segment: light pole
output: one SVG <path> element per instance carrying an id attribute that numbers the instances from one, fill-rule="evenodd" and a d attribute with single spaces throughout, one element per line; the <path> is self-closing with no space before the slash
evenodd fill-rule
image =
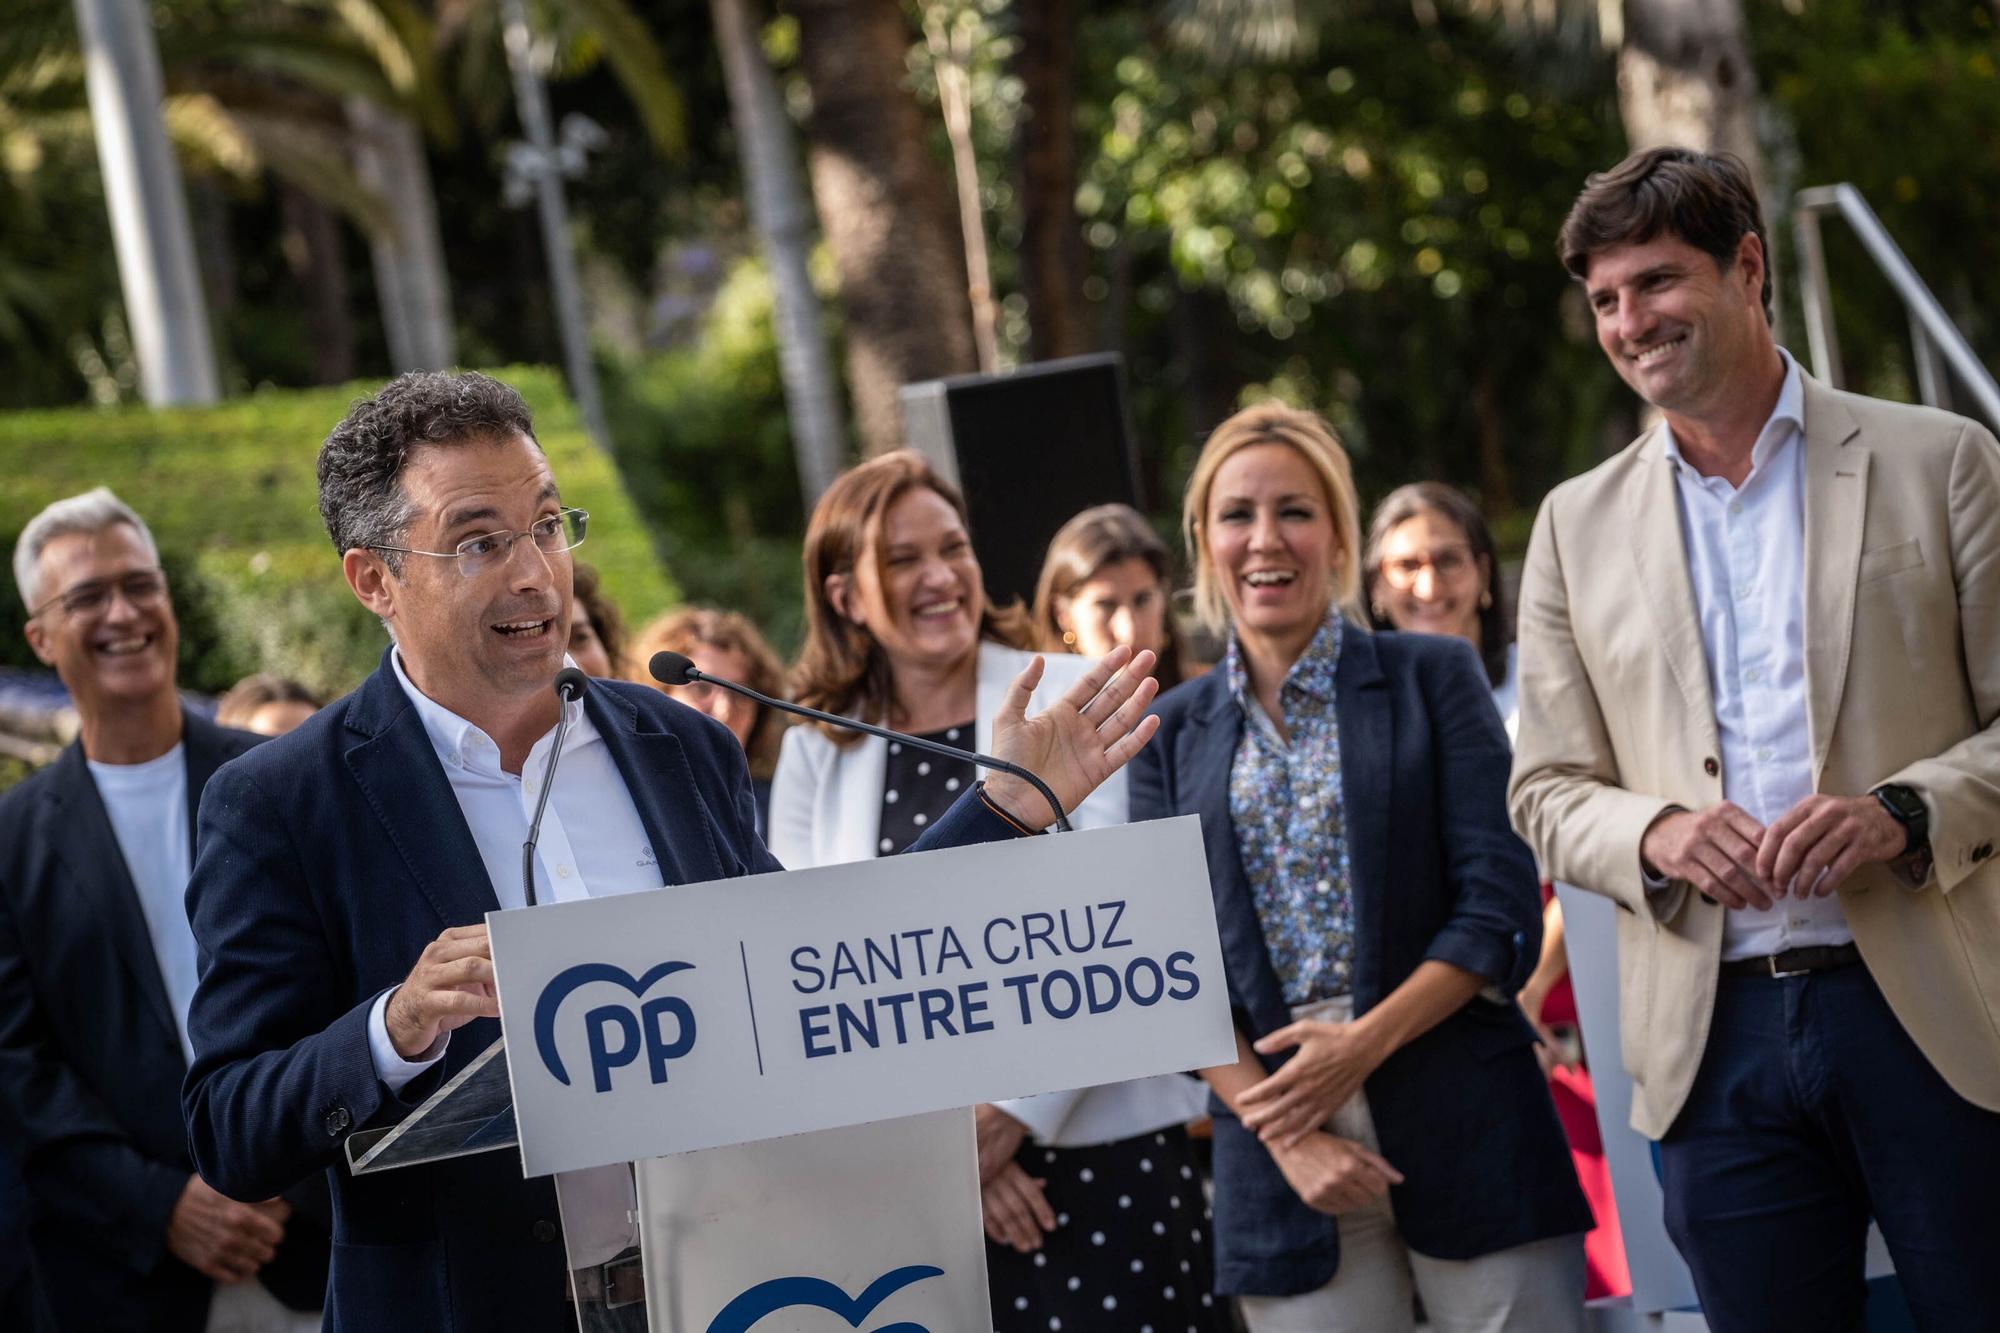
<path id="1" fill-rule="evenodd" d="M 510 155 L 510 163 L 531 176 L 541 223 L 551 287 L 570 388 L 592 438 L 600 448 L 609 449 L 610 440 L 589 347 L 573 253 L 569 242 L 567 208 L 562 188 L 563 157 L 554 140 L 545 90 L 533 65 L 532 36 L 523 0 L 501 0 L 504 46 L 514 84 L 517 111 L 528 140 L 528 153 Z"/>

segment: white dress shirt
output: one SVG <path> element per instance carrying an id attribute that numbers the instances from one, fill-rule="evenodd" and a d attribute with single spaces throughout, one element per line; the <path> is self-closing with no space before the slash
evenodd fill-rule
<path id="1" fill-rule="evenodd" d="M 108 764 L 87 760 L 87 767 L 107 811 L 121 854 L 134 885 L 184 1054 L 191 1063 L 192 1052 L 187 1029 L 188 1013 L 197 978 L 196 947 L 184 904 L 191 867 L 185 747 L 178 743 L 161 757 L 138 764 Z"/>
<path id="2" fill-rule="evenodd" d="M 581 701 L 568 704 L 569 726 L 553 792 L 543 817 L 536 848 L 536 896 L 538 902 L 567 901 L 662 887 L 658 864 L 637 810 L 610 753 Z M 391 654 L 396 677 L 420 717 L 466 821 L 501 908 L 526 906 L 521 876 L 521 848 L 526 839 L 554 735 L 554 727 L 534 744 L 518 776 L 502 770 L 498 745 L 487 733 L 424 695 L 407 676 L 398 654 Z M 379 996 L 371 1013 L 369 1036 L 378 1077 L 395 1092 L 443 1055 L 443 1039 L 416 1061 L 403 1061 L 388 1039 L 384 1016 L 391 991 Z"/>
<path id="3" fill-rule="evenodd" d="M 657 858 L 630 794 L 605 742 L 580 700 L 564 705 L 570 724 L 536 845 L 536 900 L 543 903 L 613 895 L 662 887 Z M 519 775 L 503 770 L 497 743 L 484 731 L 429 698 L 410 680 L 397 653 L 391 655 L 397 679 L 420 717 L 469 828 L 502 909 L 526 907 L 520 860 L 556 730 L 552 728 L 533 745 Z M 631 1169 L 611 1166 L 558 1174 L 556 1183 L 570 1265 L 579 1268 L 602 1263 L 637 1243 Z M 388 1038 L 384 1013 L 393 989 L 378 997 L 370 1013 L 369 1041 L 378 1077 L 395 1092 L 442 1057 L 449 1034 L 414 1061 L 403 1061 Z"/>
<path id="4" fill-rule="evenodd" d="M 1804 485 L 1803 392 L 1799 366 L 1782 351 L 1787 371 L 1777 403 L 1752 449 L 1752 469 L 1739 488 L 1719 476 L 1706 478 L 1686 462 L 1670 428 L 1663 425 L 1667 465 L 1674 469 L 1688 569 L 1703 640 L 1720 743 L 1724 796 L 1767 827 L 1814 791 L 1808 716 L 1804 621 Z M 1722 957 L 1727 960 L 1764 956 L 1799 947 L 1848 943 L 1853 938 L 1837 896 L 1786 899 L 1767 909 L 1730 910 L 1726 918 Z"/>

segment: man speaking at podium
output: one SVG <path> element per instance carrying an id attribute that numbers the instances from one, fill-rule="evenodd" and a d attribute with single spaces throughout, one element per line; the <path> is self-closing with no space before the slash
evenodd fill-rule
<path id="1" fill-rule="evenodd" d="M 264 1199 L 312 1170 L 327 1169 L 335 1198 L 335 1244 L 326 1311 L 330 1329 L 547 1330 L 572 1327 L 555 1191 L 549 1179 L 522 1180 L 513 1154 L 476 1156 L 358 1178 L 345 1171 L 341 1146 L 352 1132 L 397 1121 L 499 1035 L 484 914 L 529 901 L 521 853 L 562 708 L 569 712 L 563 763 L 541 825 L 532 901 L 563 900 L 782 869 L 754 834 L 750 779 L 740 748 L 725 727 L 651 689 L 593 680 L 579 702 L 560 704 L 551 684 L 563 663 L 571 610 L 571 549 L 583 539 L 588 515 L 565 507 L 523 401 L 511 388 L 477 373 L 409 373 L 353 406 L 319 452 L 320 507 L 350 587 L 393 637 L 379 668 L 355 693 L 217 773 L 202 803 L 189 903 L 201 971 L 188 1025 L 195 1056 L 183 1097 L 191 1145 L 202 1177 L 235 1199 Z M 1070 809 L 1141 747 L 1157 723 L 1142 717 L 1153 690 L 1142 669 L 1115 675 L 1118 654 L 1033 719 L 1024 714 L 1040 665 L 1016 679 L 993 729 L 997 755 L 1040 774 Z M 1042 797 L 1017 779 L 997 775 L 942 817 L 917 846 L 931 848 L 1004 839 L 1047 822 Z"/>

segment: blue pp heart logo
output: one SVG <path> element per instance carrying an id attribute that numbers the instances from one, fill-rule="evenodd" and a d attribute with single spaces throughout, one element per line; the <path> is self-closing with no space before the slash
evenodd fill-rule
<path id="1" fill-rule="evenodd" d="M 686 1000 L 665 995 L 645 1002 L 637 1010 L 615 1003 L 586 1011 L 584 1023 L 594 1086 L 598 1094 L 611 1091 L 612 1070 L 632 1064 L 644 1048 L 653 1084 L 668 1082 L 667 1062 L 688 1055 L 696 1040 L 696 1020 Z M 605 963 L 575 964 L 556 975 L 544 988 L 535 1008 L 534 1027 L 537 1052 L 553 1077 L 566 1087 L 571 1081 L 556 1042 L 556 1021 L 563 1001 L 580 987 L 597 982 L 615 983 L 640 998 L 662 978 L 695 966 L 682 960 L 660 963 L 636 978 L 618 966 Z M 669 1042 L 663 1024 L 668 1017 L 675 1019 L 676 1035 Z"/>
<path id="2" fill-rule="evenodd" d="M 710 1323 L 705 1333 L 746 1333 L 767 1315 L 783 1309 L 816 1308 L 831 1311 L 856 1329 L 886 1298 L 915 1283 L 942 1275 L 940 1268 L 918 1265 L 896 1269 L 876 1279 L 857 1297 L 850 1297 L 839 1286 L 819 1278 L 791 1277 L 770 1280 L 751 1288 L 732 1300 Z M 869 1333 L 931 1333 L 925 1326 L 907 1320 L 873 1329 Z"/>

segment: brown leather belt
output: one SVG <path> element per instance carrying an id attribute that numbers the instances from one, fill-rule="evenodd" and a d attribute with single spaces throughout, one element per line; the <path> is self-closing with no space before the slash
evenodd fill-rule
<path id="1" fill-rule="evenodd" d="M 1776 978 L 1810 974 L 1847 966 L 1861 962 L 1861 954 L 1853 943 L 1832 946 L 1811 946 L 1796 948 L 1771 955 L 1728 961 L 1721 964 L 1721 974 L 1730 977 L 1750 976 Z"/>

